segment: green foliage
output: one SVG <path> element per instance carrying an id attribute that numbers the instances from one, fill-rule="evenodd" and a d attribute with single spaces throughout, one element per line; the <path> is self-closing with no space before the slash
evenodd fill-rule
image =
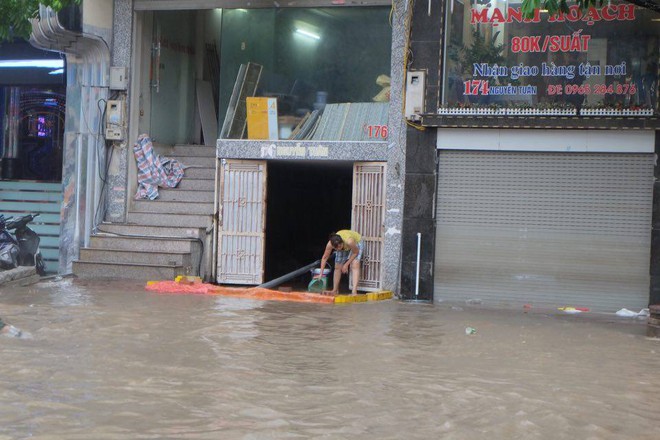
<path id="1" fill-rule="evenodd" d="M 535 9 L 546 9 L 550 15 L 554 15 L 559 12 L 567 13 L 569 9 L 568 0 L 523 0 L 521 9 L 525 18 L 533 18 Z M 586 10 L 590 7 L 602 6 L 604 0 L 574 0 L 574 2 L 582 11 Z"/>
<path id="2" fill-rule="evenodd" d="M 471 71 L 474 63 L 481 63 L 496 64 L 501 65 L 505 60 L 503 54 L 504 46 L 496 43 L 500 32 L 495 32 L 490 39 L 482 36 L 478 29 L 473 29 L 472 34 L 473 43 L 469 46 L 464 46 L 461 50 L 461 61 L 467 72 Z"/>
<path id="3" fill-rule="evenodd" d="M 50 6 L 53 10 L 58 11 L 67 6 L 74 4 L 79 4 L 82 0 L 0 0 L 0 30 L 0 42 L 10 40 L 14 38 L 21 38 L 28 39 L 31 32 L 31 25 L 29 20 L 38 16 L 39 4 Z"/>

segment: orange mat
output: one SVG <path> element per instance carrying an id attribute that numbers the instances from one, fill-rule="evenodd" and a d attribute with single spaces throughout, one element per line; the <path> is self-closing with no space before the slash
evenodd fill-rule
<path id="1" fill-rule="evenodd" d="M 304 292 L 284 292 L 260 288 L 234 288 L 218 286 L 206 283 L 182 283 L 175 281 L 154 281 L 147 283 L 145 290 L 162 293 L 183 294 L 195 294 L 218 295 L 258 300 L 288 301 L 301 302 L 328 303 L 334 303 L 334 297 L 320 294 Z"/>

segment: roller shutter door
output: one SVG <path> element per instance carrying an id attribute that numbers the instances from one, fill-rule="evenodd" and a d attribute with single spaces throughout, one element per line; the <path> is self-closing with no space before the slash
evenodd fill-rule
<path id="1" fill-rule="evenodd" d="M 484 304 L 502 305 L 581 306 L 602 311 L 615 311 L 623 307 L 637 310 L 647 306 L 649 295 L 649 270 L 654 156 L 650 154 L 602 154 L 453 151 L 440 151 L 436 213 L 437 219 L 434 300 L 462 301 L 479 298 Z"/>

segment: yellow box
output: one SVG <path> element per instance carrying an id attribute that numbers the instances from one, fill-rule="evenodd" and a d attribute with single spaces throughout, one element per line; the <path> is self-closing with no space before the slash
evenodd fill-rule
<path id="1" fill-rule="evenodd" d="M 347 295 L 339 295 L 334 298 L 334 302 L 337 303 L 350 303 L 367 302 L 367 296 L 365 295 L 359 295 L 355 296 Z"/>
<path id="2" fill-rule="evenodd" d="M 176 276 L 174 281 L 178 283 L 185 284 L 201 283 L 202 279 L 198 276 L 194 276 L 180 275 L 181 276 Z"/>
<path id="3" fill-rule="evenodd" d="M 259 139 L 278 140 L 278 135 L 277 98 L 255 97 L 246 97 L 247 119 L 247 123 L 248 139 Z"/>
<path id="4" fill-rule="evenodd" d="M 373 292 L 367 293 L 367 299 L 370 301 L 375 301 L 391 299 L 393 297 L 393 293 L 390 291 L 381 291 L 377 292 Z"/>

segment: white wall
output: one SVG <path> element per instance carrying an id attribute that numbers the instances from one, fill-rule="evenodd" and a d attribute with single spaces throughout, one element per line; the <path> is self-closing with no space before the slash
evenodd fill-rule
<path id="1" fill-rule="evenodd" d="M 646 153 L 654 153 L 655 132 L 651 130 L 552 130 L 530 129 L 456 129 L 438 128 L 437 149 L 471 150 L 532 151 L 577 152 Z"/>

